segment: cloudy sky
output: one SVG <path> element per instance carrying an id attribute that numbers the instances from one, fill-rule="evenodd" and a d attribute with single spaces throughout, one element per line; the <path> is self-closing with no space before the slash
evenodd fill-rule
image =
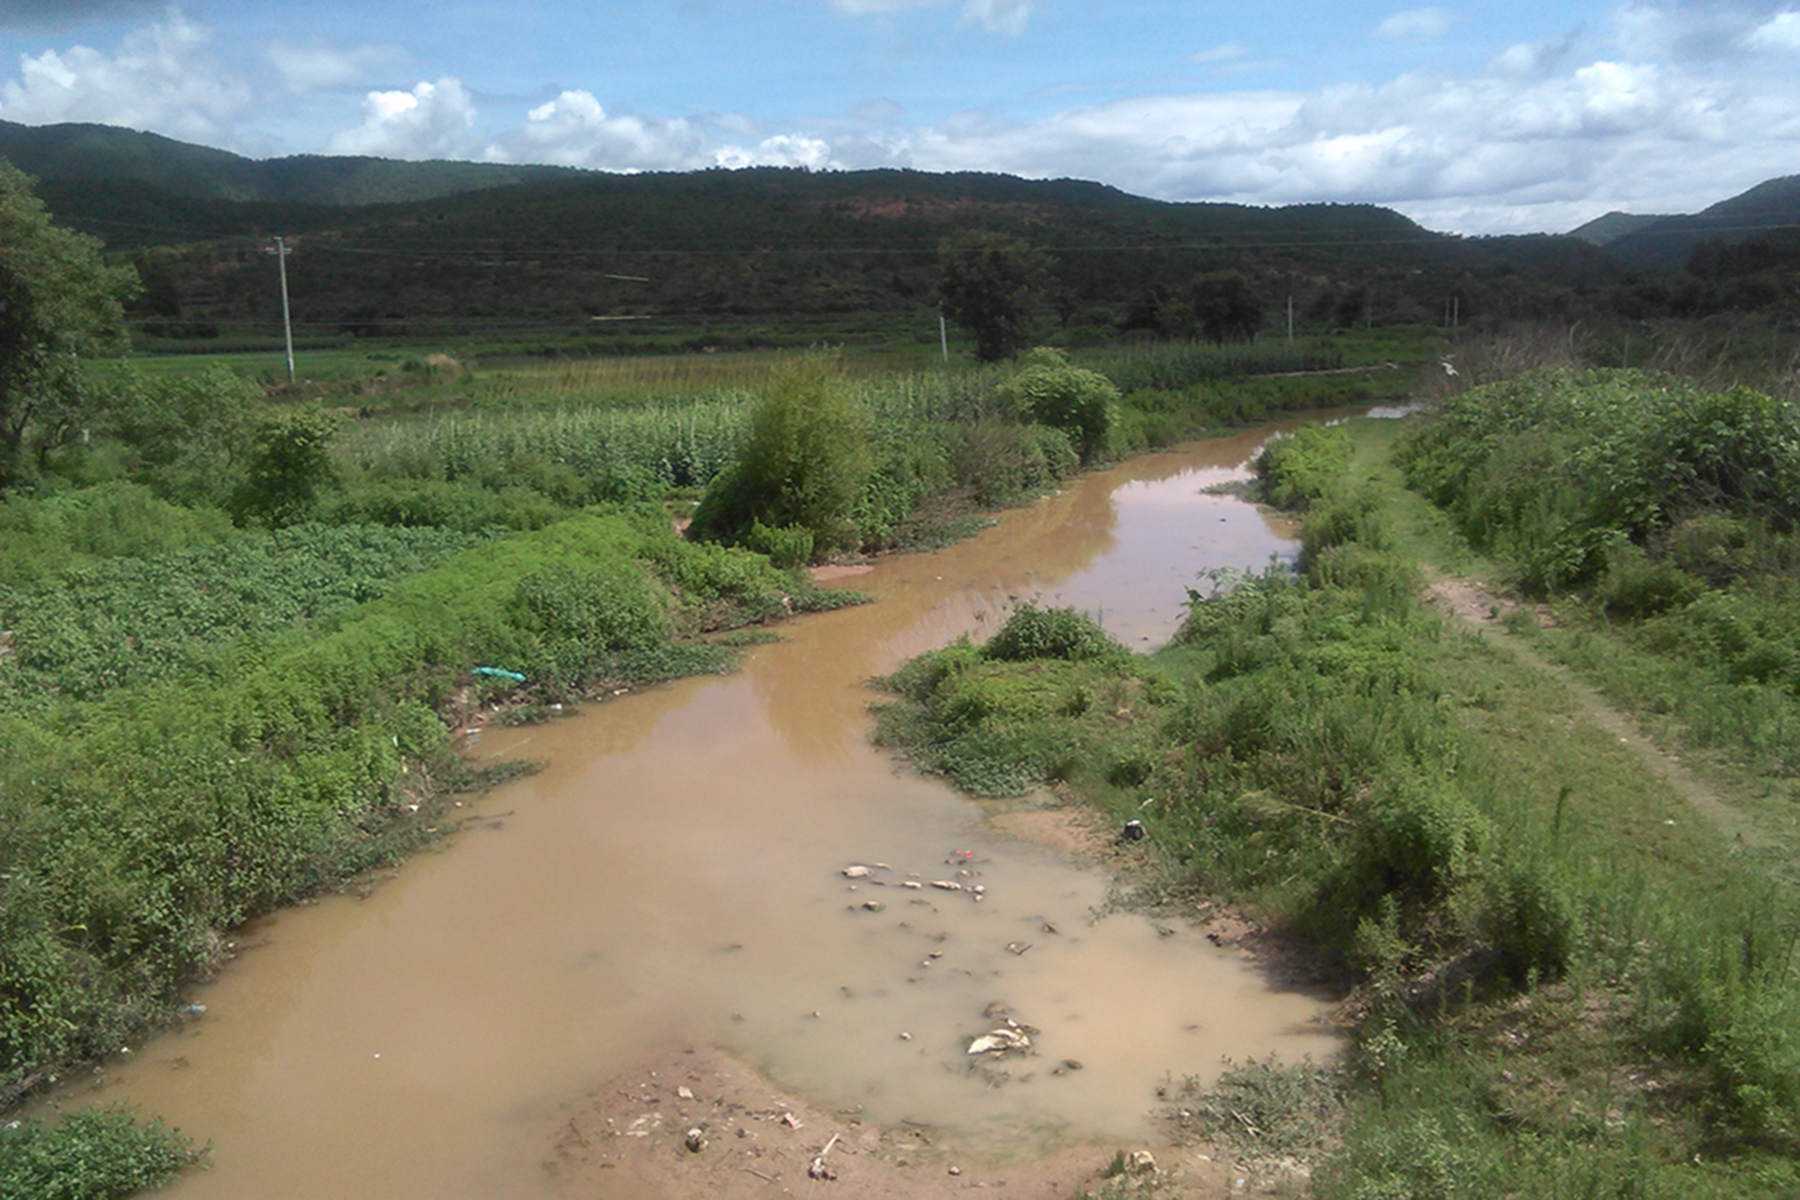
<path id="1" fill-rule="evenodd" d="M 625 172 L 772 163 L 841 170 L 885 165 L 1094 179 L 1159 199 L 1285 203 L 1321 200 L 1389 204 L 1433 228 L 1470 233 L 1564 230 L 1606 211 L 1692 211 L 1772 176 L 1800 173 L 1800 0 L 1541 5 L 1470 0 L 1413 7 L 1364 2 L 1204 3 L 1193 0 L 527 0 L 440 0 L 430 5 L 389 0 L 0 0 L 0 118 L 32 124 L 82 120 L 123 125 L 260 157 L 308 152 L 558 163 Z"/>

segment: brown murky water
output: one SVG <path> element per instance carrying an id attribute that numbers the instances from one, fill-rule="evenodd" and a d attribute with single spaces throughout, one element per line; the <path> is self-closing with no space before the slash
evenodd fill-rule
<path id="1" fill-rule="evenodd" d="M 1236 475 L 1261 435 L 1246 435 L 1139 460 L 1002 519 L 992 531 L 938 554 L 889 560 L 849 583 L 878 595 L 878 603 L 793 622 L 731 677 L 688 680 L 622 699 L 547 727 L 490 733 L 481 752 L 548 759 L 548 768 L 475 804 L 487 821 L 414 861 L 365 900 L 334 896 L 242 930 L 243 957 L 193 998 L 209 1010 L 62 1101 L 131 1101 L 214 1143 L 216 1165 L 173 1189 L 181 1197 L 534 1195 L 550 1188 L 540 1164 L 564 1103 L 669 1038 L 718 1042 L 791 1087 L 883 1122 L 929 1119 L 976 1146 L 995 1138 L 1135 1135 L 1164 1075 L 1213 1072 L 1223 1056 L 1329 1054 L 1317 1000 L 1273 990 L 1235 955 L 1183 928 L 1163 937 L 1144 916 L 1104 912 L 1108 881 L 1040 847 L 993 833 L 980 806 L 899 767 L 869 746 L 866 679 L 963 632 L 993 628 L 1016 598 L 1090 609 L 1129 645 L 1160 643 L 1181 619 L 1186 587 L 1209 567 L 1260 567 L 1292 546 L 1254 507 L 1200 489 Z M 1039 1057 L 999 1063 L 1016 1077 L 1003 1086 L 968 1070 L 963 1048 L 995 999 L 1038 1028 Z M 853 884 L 841 868 L 876 861 L 891 867 Z M 928 886 L 941 878 L 986 890 L 953 892 Z M 1058 1077 L 1049 1068 L 1069 1057 L 1086 1068 Z"/>

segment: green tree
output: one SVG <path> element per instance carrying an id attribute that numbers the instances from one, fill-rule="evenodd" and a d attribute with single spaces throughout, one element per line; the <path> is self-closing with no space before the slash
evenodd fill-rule
<path id="1" fill-rule="evenodd" d="M 1102 374 L 1070 364 L 1065 354 L 1053 348 L 1040 347 L 1032 351 L 1019 372 L 995 388 L 996 396 L 1023 419 L 1061 430 L 1084 462 L 1092 462 L 1103 449 L 1121 397 L 1117 387 Z"/>
<path id="2" fill-rule="evenodd" d="M 810 531 L 812 553 L 822 554 L 858 543 L 856 512 L 873 468 L 865 413 L 826 360 L 810 359 L 778 368 L 755 411 L 739 461 L 715 478 L 694 515 L 690 533 L 698 539 L 757 544 L 755 548 L 787 554 L 796 539 L 779 537 L 778 530 Z"/>
<path id="3" fill-rule="evenodd" d="M 1262 308 L 1249 283 L 1242 274 L 1232 271 L 1199 276 L 1192 285 L 1193 308 L 1205 337 L 1216 343 L 1253 340 L 1263 321 Z"/>
<path id="4" fill-rule="evenodd" d="M 106 264 L 96 240 L 54 225 L 32 190 L 31 179 L 8 163 L 0 160 L 0 490 L 17 483 L 27 445 L 34 442 L 42 449 L 57 444 L 83 425 L 86 403 L 80 359 L 126 347 L 122 305 L 137 287 L 135 272 Z"/>
<path id="5" fill-rule="evenodd" d="M 338 427 L 335 415 L 316 408 L 300 408 L 266 414 L 252 434 L 253 447 L 248 464 L 248 477 L 234 499 L 233 506 L 240 518 L 254 518 L 275 527 L 307 519 L 315 509 L 319 492 L 337 479 L 330 449 Z"/>
<path id="6" fill-rule="evenodd" d="M 1031 343 L 1027 325 L 1032 297 L 1047 270 L 1047 260 L 1039 251 L 1019 239 L 985 232 L 959 234 L 940 243 L 938 296 L 944 315 L 976 336 L 978 361 L 989 362 L 1009 358 Z"/>

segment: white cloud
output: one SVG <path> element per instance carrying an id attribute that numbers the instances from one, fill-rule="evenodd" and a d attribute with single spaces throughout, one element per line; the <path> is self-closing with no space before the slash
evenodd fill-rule
<path id="1" fill-rule="evenodd" d="M 713 165 L 705 131 L 685 118 L 656 118 L 609 114 L 591 92 L 573 89 L 529 111 L 525 125 L 498 138 L 487 148 L 486 157 L 494 161 L 529 161 L 616 171 L 681 170 Z"/>
<path id="2" fill-rule="evenodd" d="M 20 56 L 19 77 L 0 83 L 0 117 L 22 123 L 91 122 L 154 130 L 180 139 L 222 141 L 231 122 L 251 108 L 253 98 L 247 81 L 222 66 L 208 49 L 212 31 L 172 10 L 164 20 L 127 35 L 113 54 L 78 44 L 65 51 L 47 50 L 36 56 Z"/>
<path id="3" fill-rule="evenodd" d="M 1190 61 L 1199 64 L 1212 64 L 1225 63 L 1243 59 L 1249 54 L 1248 48 L 1239 43 L 1221 43 L 1190 56 Z"/>
<path id="4" fill-rule="evenodd" d="M 729 146 L 716 151 L 714 157 L 716 165 L 729 168 L 740 168 L 752 166 L 777 166 L 804 167 L 810 170 L 819 170 L 835 166 L 830 144 L 818 138 L 784 134 L 766 138 L 753 148 Z"/>
<path id="5" fill-rule="evenodd" d="M 1789 10 L 1781 12 L 1753 30 L 1746 39 L 1746 43 L 1754 49 L 1777 52 L 1789 52 L 1800 51 L 1800 11 Z"/>
<path id="6" fill-rule="evenodd" d="M 398 47 L 366 45 L 346 48 L 335 47 L 321 38 L 275 41 L 266 48 L 267 57 L 287 90 L 295 94 L 367 83 L 375 73 L 405 60 L 405 52 Z"/>
<path id="7" fill-rule="evenodd" d="M 1023 33 L 1028 23 L 1035 0 L 962 0 L 960 22 L 965 25 L 978 24 L 989 31 L 1016 37 Z M 851 16 L 881 16 L 920 9 L 945 6 L 950 0 L 827 0 L 833 10 Z"/>
<path id="8" fill-rule="evenodd" d="M 1451 14 L 1441 7 L 1430 6 L 1393 13 L 1379 23 L 1375 31 L 1377 37 L 1387 41 L 1424 42 L 1439 40 L 1448 33 L 1453 21 Z"/>
<path id="9" fill-rule="evenodd" d="M 459 79 L 446 76 L 434 82 L 419 82 L 409 91 L 372 91 L 367 94 L 362 104 L 363 124 L 336 134 L 327 143 L 327 153 L 405 159 L 466 156 L 469 152 L 468 139 L 476 118 L 475 105 Z"/>
<path id="10" fill-rule="evenodd" d="M 1023 33 L 1028 23 L 1032 6 L 1031 0 L 965 0 L 963 7 L 963 23 L 978 23 L 989 31 L 1016 37 Z"/>

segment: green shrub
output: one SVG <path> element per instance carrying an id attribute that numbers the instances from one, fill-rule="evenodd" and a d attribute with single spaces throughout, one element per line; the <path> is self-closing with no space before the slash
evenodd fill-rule
<path id="1" fill-rule="evenodd" d="M 139 1125 L 128 1111 L 90 1108 L 77 1111 L 48 1127 L 33 1118 L 0 1128 L 0 1195 L 38 1200 L 107 1200 L 158 1187 L 201 1155 L 178 1131 L 167 1127 L 159 1120 Z"/>
<path id="2" fill-rule="evenodd" d="M 823 554 L 857 545 L 857 509 L 873 466 L 862 409 L 825 360 L 812 359 L 778 368 L 754 412 L 738 463 L 714 480 L 693 517 L 691 537 L 739 543 L 758 520 L 770 527 L 800 527 L 812 532 L 814 551 Z"/>
<path id="3" fill-rule="evenodd" d="M 1610 615 L 1641 619 L 1683 606 L 1698 598 L 1706 585 L 1669 561 L 1650 559 L 1640 546 L 1626 542 L 1611 547 L 1603 575 L 1596 585 L 1595 596 Z"/>
<path id="4" fill-rule="evenodd" d="M 1348 434 L 1340 427 L 1310 426 L 1290 435 L 1280 435 L 1271 439 L 1250 465 L 1259 480 L 1259 497 L 1277 508 L 1302 511 L 1326 493 L 1340 488 L 1349 465 L 1351 449 Z"/>
<path id="5" fill-rule="evenodd" d="M 517 603 L 524 609 L 530 624 L 554 642 L 571 641 L 589 651 L 641 649 L 665 639 L 670 634 L 664 603 L 635 564 L 627 562 L 556 564 L 519 578 L 516 589 Z"/>
<path id="6" fill-rule="evenodd" d="M 996 398 L 1022 419 L 1055 428 L 1065 434 L 1082 462 L 1092 462 L 1104 447 L 1121 396 L 1112 382 L 1098 372 L 1071 365 L 1065 355 L 1051 348 L 1038 348 L 1026 356 L 1021 370 L 996 388 Z"/>
<path id="7" fill-rule="evenodd" d="M 1042 609 L 1023 603 L 1015 609 L 1001 629 L 983 648 L 987 658 L 1002 661 L 1020 661 L 1038 659 L 1083 660 L 1124 653 L 1123 649 L 1090 617 L 1072 609 Z"/>
<path id="8" fill-rule="evenodd" d="M 1500 863 L 1490 879 L 1482 916 L 1483 939 L 1497 952 L 1499 970 L 1515 982 L 1559 977 L 1569 963 L 1574 949 L 1579 916 L 1565 873 L 1550 859 L 1529 857 Z"/>
<path id="9" fill-rule="evenodd" d="M 771 527 L 754 520 L 744 539 L 745 548 L 767 556 L 773 565 L 783 568 L 803 567 L 812 557 L 814 538 L 813 530 L 801 527 Z"/>
<path id="10" fill-rule="evenodd" d="M 331 448 L 337 425 L 335 416 L 318 409 L 293 409 L 265 414 L 253 432 L 246 481 L 234 496 L 232 504 L 239 516 L 275 526 L 295 523 L 311 516 L 321 490 L 337 478 Z"/>

